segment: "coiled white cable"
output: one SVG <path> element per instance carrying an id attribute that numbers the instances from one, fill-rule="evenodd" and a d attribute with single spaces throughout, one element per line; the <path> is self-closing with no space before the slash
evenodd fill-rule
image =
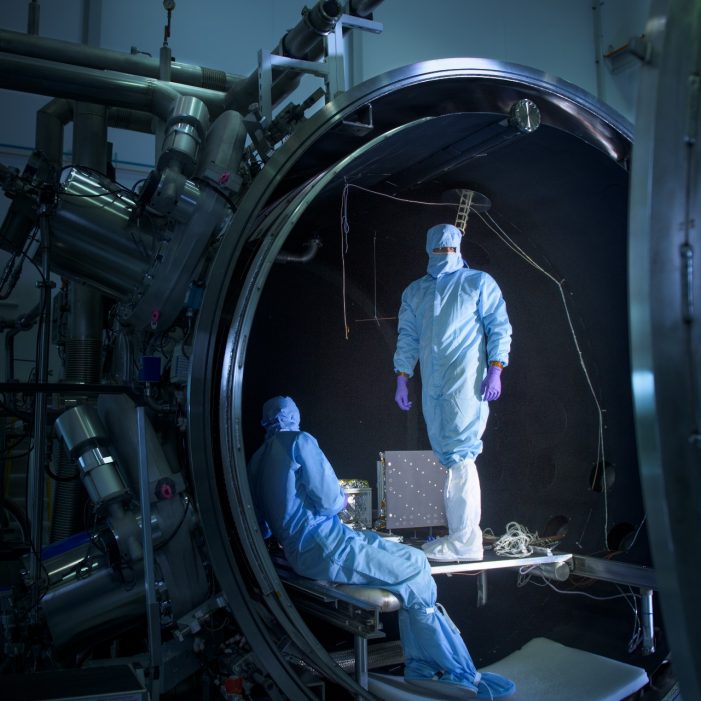
<path id="1" fill-rule="evenodd" d="M 516 522 L 509 522 L 506 527 L 506 532 L 494 543 L 493 547 L 494 553 L 501 556 L 516 557 L 522 557 L 532 555 L 533 549 L 530 544 L 533 540 L 537 539 L 538 534 L 529 532 L 526 527 Z"/>

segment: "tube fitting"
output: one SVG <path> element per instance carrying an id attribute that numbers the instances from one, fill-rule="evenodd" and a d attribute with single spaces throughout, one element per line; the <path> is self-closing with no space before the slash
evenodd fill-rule
<path id="1" fill-rule="evenodd" d="M 196 166 L 199 149 L 209 127 L 209 113 L 204 103 L 196 97 L 180 95 L 173 103 L 166 126 L 162 150 L 157 167 L 159 171 L 177 163 L 181 172 L 188 176 L 194 172 Z"/>
<path id="2" fill-rule="evenodd" d="M 289 57 L 301 59 L 305 58 L 307 53 L 319 38 L 332 32 L 341 16 L 343 9 L 340 3 L 335 0 L 319 0 L 310 11 L 307 7 L 303 11 L 303 19 L 281 39 L 282 54 Z"/>
<path id="3" fill-rule="evenodd" d="M 92 502 L 98 506 L 124 497 L 129 491 L 124 482 L 108 447 L 108 434 L 95 409 L 88 405 L 79 405 L 64 412 L 55 422 L 56 431 L 63 440 L 71 458 L 77 462 L 81 471 L 81 479 Z"/>

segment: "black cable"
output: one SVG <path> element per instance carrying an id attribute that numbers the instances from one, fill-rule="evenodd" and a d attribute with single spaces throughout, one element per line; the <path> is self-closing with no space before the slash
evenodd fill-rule
<path id="1" fill-rule="evenodd" d="M 27 439 L 29 435 L 23 435 L 13 443 L 10 445 L 5 447 L 1 454 L 0 452 L 0 457 L 7 458 L 10 451 L 11 451 Z M 31 450 L 27 452 L 31 452 Z M 15 456 L 11 456 L 14 458 Z"/>
<path id="2" fill-rule="evenodd" d="M 25 512 L 18 506 L 9 499 L 5 497 L 0 497 L 0 509 L 12 515 L 19 524 L 24 544 L 29 543 L 29 523 Z"/>
<path id="3" fill-rule="evenodd" d="M 137 195 L 140 195 L 140 193 L 136 191 L 137 186 L 144 182 L 145 182 L 149 179 L 147 178 L 143 178 L 139 180 L 138 180 L 134 183 L 130 189 L 131 192 Z"/>
<path id="4" fill-rule="evenodd" d="M 66 483 L 76 481 L 80 476 L 80 469 L 76 467 L 75 474 L 68 476 L 62 476 L 54 473 L 49 466 L 48 460 L 44 465 L 44 472 L 52 479 L 58 482 Z"/>
<path id="5" fill-rule="evenodd" d="M 193 182 L 204 185 L 210 188 L 211 190 L 225 201 L 231 210 L 232 214 L 236 214 L 237 209 L 235 204 L 231 198 L 222 190 L 212 183 L 206 180 L 199 178 L 192 178 Z"/>
<path id="6" fill-rule="evenodd" d="M 33 451 L 33 445 L 30 449 L 23 453 L 18 454 L 13 456 L 13 459 L 22 459 L 29 456 Z"/>
<path id="7" fill-rule="evenodd" d="M 186 516 L 188 512 L 190 504 L 190 499 L 186 497 L 186 504 L 180 519 L 178 523 L 170 535 L 163 541 L 154 547 L 154 552 L 161 549 L 170 543 L 175 536 L 178 532 L 184 522 Z"/>

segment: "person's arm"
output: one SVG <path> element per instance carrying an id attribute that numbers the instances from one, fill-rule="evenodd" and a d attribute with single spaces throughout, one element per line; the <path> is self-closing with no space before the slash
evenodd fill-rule
<path id="1" fill-rule="evenodd" d="M 299 478 L 304 486 L 308 497 L 317 513 L 330 516 L 339 513 L 345 506 L 345 493 L 339 483 L 332 466 L 320 448 L 315 438 L 307 433 L 301 432 L 295 442 L 293 458 L 300 464 Z"/>
<path id="2" fill-rule="evenodd" d="M 413 374 L 419 355 L 419 336 L 415 313 L 408 299 L 407 289 L 403 294 L 398 319 L 398 334 L 397 345 L 394 357 L 394 368 L 396 375 L 395 401 L 401 410 L 409 410 L 412 405 L 408 397 L 408 380 Z"/>
<path id="3" fill-rule="evenodd" d="M 511 342 L 512 328 L 507 313 L 505 301 L 497 284 L 491 276 L 484 274 L 481 289 L 479 303 L 479 311 L 487 341 L 487 358 L 489 362 L 498 362 L 504 368 L 508 365 Z"/>
<path id="4" fill-rule="evenodd" d="M 512 330 L 507 314 L 505 301 L 497 284 L 491 276 L 484 274 L 480 293 L 479 310 L 487 342 L 487 356 L 488 364 L 487 373 L 482 383 L 481 390 L 483 399 L 487 401 L 493 401 L 499 398 L 501 394 L 501 372 L 508 365 Z"/>
<path id="5" fill-rule="evenodd" d="M 249 485 L 259 528 L 264 539 L 268 539 L 272 536 L 272 532 L 267 522 L 263 516 L 259 508 L 260 500 L 258 493 L 260 474 L 260 465 L 262 457 L 267 447 L 263 446 L 252 456 L 247 469 Z"/>

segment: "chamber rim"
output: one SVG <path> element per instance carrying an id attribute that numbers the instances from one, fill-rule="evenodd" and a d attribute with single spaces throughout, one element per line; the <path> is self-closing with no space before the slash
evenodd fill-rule
<path id="1" fill-rule="evenodd" d="M 216 573 L 229 602 L 243 608 L 239 623 L 250 642 L 255 638 L 280 665 L 267 668 L 280 686 L 290 681 L 291 672 L 262 626 L 229 543 L 232 528 L 239 534 L 241 546 L 257 570 L 261 592 L 276 609 L 271 611 L 300 648 L 309 652 L 317 665 L 336 682 L 355 690 L 355 684 L 334 666 L 327 654 L 313 637 L 284 591 L 268 557 L 253 514 L 247 482 L 241 485 L 238 478 L 246 471 L 242 432 L 242 390 L 246 348 L 259 297 L 276 256 L 300 215 L 346 163 L 393 133 L 391 129 L 346 155 L 331 168 L 313 177 L 273 205 L 269 203 L 277 188 L 302 155 L 342 121 L 360 109 L 402 89 L 452 79 L 493 82 L 500 85 L 539 91 L 557 108 L 574 117 L 586 132 L 595 132 L 596 124 L 611 132 L 625 144 L 632 140 L 632 128 L 628 121 L 578 87 L 530 68 L 484 59 L 458 59 L 433 60 L 390 71 L 356 87 L 324 106 L 299 128 L 270 159 L 247 192 L 225 234 L 214 263 L 200 313 L 188 388 L 190 450 L 202 523 Z M 257 245 L 252 261 L 232 293 L 234 270 L 247 243 Z"/>

